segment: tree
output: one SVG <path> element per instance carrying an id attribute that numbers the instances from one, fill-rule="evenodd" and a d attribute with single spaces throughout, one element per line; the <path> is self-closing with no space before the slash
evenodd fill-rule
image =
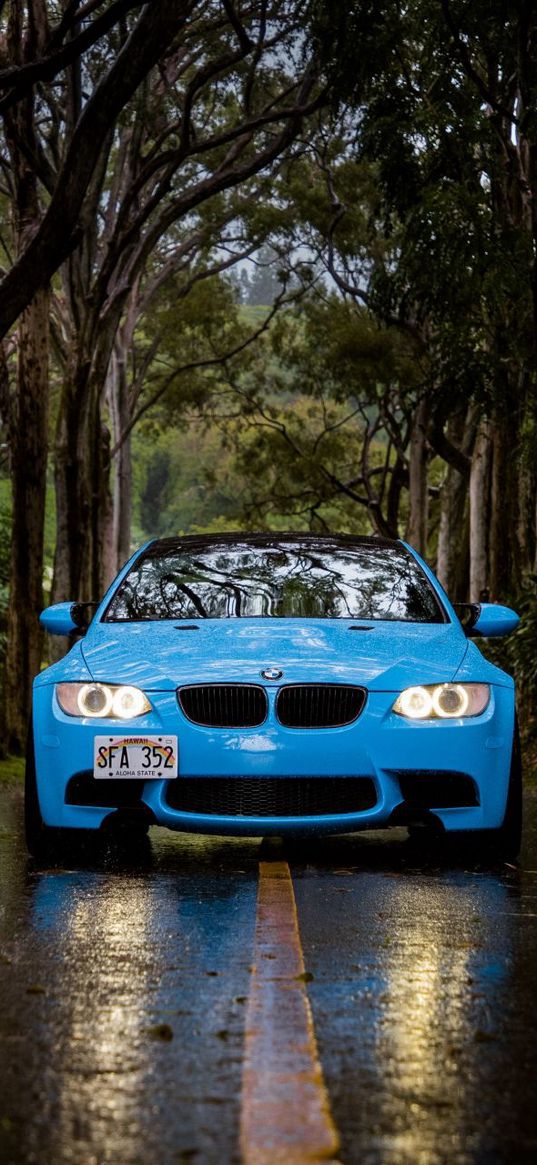
<path id="1" fill-rule="evenodd" d="M 177 269 L 184 272 L 179 296 L 182 300 L 194 282 L 230 264 L 216 252 L 227 243 L 225 228 L 232 224 L 237 238 L 249 201 L 262 198 L 281 155 L 290 148 L 307 114 L 320 102 L 311 65 L 299 76 L 274 68 L 274 55 L 292 49 L 298 34 L 296 6 L 276 0 L 265 25 L 255 6 L 239 23 L 230 15 L 223 21 L 220 5 L 208 5 L 185 33 L 184 52 L 170 64 L 166 83 L 146 87 L 125 126 L 120 127 L 108 146 L 109 167 L 102 158 L 88 232 L 68 271 L 70 283 L 64 298 L 75 324 L 60 408 L 56 466 L 59 506 L 55 594 L 90 598 L 101 592 L 107 573 L 103 543 L 109 458 L 104 410 L 105 395 L 115 389 L 119 428 L 113 448 L 125 461 L 130 424 L 128 395 L 121 387 L 121 372 L 136 322 L 151 309 L 155 292 Z M 247 254 L 257 245 L 255 237 L 242 243 Z"/>
<path id="2" fill-rule="evenodd" d="M 94 175 L 110 132 L 121 112 L 155 64 L 171 56 L 177 41 L 195 7 L 195 0 L 171 0 L 165 5 L 145 4 L 131 31 L 121 38 L 123 42 L 117 55 L 104 56 L 105 67 L 85 104 L 78 107 L 66 150 L 55 173 L 48 158 L 26 134 L 19 139 L 22 149 L 31 162 L 50 199 L 31 235 L 11 268 L 0 282 L 0 337 L 6 334 L 32 299 L 36 290 L 47 287 L 60 265 L 76 247 L 80 238 L 80 230 L 92 191 Z M 47 53 L 46 41 L 50 41 L 46 0 L 28 0 L 27 23 L 23 29 L 19 0 L 11 0 L 11 20 L 17 29 L 16 42 L 27 55 L 26 65 L 41 66 Z M 35 101 L 34 89 L 40 70 L 36 68 L 30 75 L 32 88 L 24 100 Z M 118 22 L 128 9 L 139 5 L 113 5 Z M 7 83 L 12 85 L 13 67 L 7 70 Z M 77 85 L 79 101 L 83 91 Z M 14 69 L 23 67 L 17 62 Z"/>
<path id="3" fill-rule="evenodd" d="M 51 280 L 61 268 L 61 287 L 55 282 L 55 348 L 64 370 L 56 444 L 56 479 L 59 504 L 55 594 L 90 598 L 101 591 L 105 576 L 104 557 L 110 516 L 108 407 L 117 418 L 116 452 L 128 453 L 124 355 L 140 313 L 149 309 L 154 288 L 164 276 L 202 256 L 207 269 L 226 225 L 242 213 L 231 192 L 270 170 L 295 139 L 304 120 L 321 102 L 313 60 L 304 60 L 301 27 L 303 5 L 281 0 L 251 4 L 239 13 L 232 1 L 203 3 L 175 0 L 166 6 L 113 4 L 106 20 L 83 24 L 95 7 L 68 6 L 78 18 L 71 26 L 67 15 L 51 33 L 45 0 L 29 0 L 25 23 L 17 3 L 11 5 L 11 18 L 26 56 L 4 71 L 6 120 L 17 127 L 16 145 L 36 191 L 32 231 L 0 285 L 0 334 L 4 334 L 36 295 L 47 294 Z M 21 643 L 36 637 L 36 602 L 20 613 L 19 656 L 11 659 L 13 692 L 29 691 L 20 671 L 27 654 Z M 21 747 L 28 698 L 6 708 L 10 740 Z M 42 409 L 39 435 L 25 445 L 25 431 L 19 424 L 17 455 L 21 467 L 37 447 L 46 451 L 45 413 Z M 15 510 L 26 506 L 25 481 L 14 476 Z M 44 498 L 46 456 L 41 455 L 35 492 Z M 23 595 L 19 577 L 27 564 L 21 560 L 13 576 L 13 596 Z M 149 262 L 159 246 L 163 257 L 160 273 Z M 31 576 L 40 580 L 38 538 Z M 21 122 L 18 111 L 29 107 L 33 117 Z M 117 480 L 129 482 L 121 465 Z M 206 217 L 199 209 L 212 200 Z M 39 398 L 47 402 L 44 383 Z"/>
<path id="4" fill-rule="evenodd" d="M 402 495 L 409 474 L 404 455 L 409 419 L 404 397 L 412 390 L 417 371 L 404 340 L 395 329 L 381 328 L 365 311 L 320 287 L 301 296 L 295 306 L 278 313 L 258 344 L 238 359 L 226 361 L 201 399 L 198 413 L 221 427 L 227 446 L 235 450 L 234 470 L 244 483 L 240 512 L 249 527 L 286 524 L 326 529 L 337 528 L 363 532 L 372 527 L 380 533 L 397 537 L 405 517 Z M 400 396 L 395 403 L 395 382 Z"/>
<path id="5" fill-rule="evenodd" d="M 374 263 L 364 284 L 358 255 L 350 264 L 343 234 L 345 200 L 335 197 L 333 221 L 325 243 L 329 262 L 349 294 L 366 286 L 369 307 L 382 319 L 395 318 L 402 329 L 415 334 L 419 357 L 431 370 L 420 417 L 416 412 L 416 460 L 420 459 L 420 429 L 430 450 L 448 464 L 442 498 L 443 573 L 453 571 L 443 552 L 450 541 L 460 544 L 459 560 L 464 559 L 464 526 L 459 505 L 469 485 L 470 575 L 474 599 L 485 584 L 498 597 L 516 588 L 536 557 L 535 503 L 537 482 L 533 468 L 536 328 L 535 280 L 537 180 L 535 104 L 537 73 L 534 49 L 537 21 L 534 6 L 522 2 L 493 9 L 483 3 L 468 5 L 452 0 L 435 5 L 425 2 L 407 6 L 366 3 L 316 5 L 317 30 L 336 103 L 347 102 L 347 120 L 355 108 L 352 150 L 357 163 L 374 158 L 386 232 L 394 242 L 389 259 Z M 356 33 L 367 25 L 371 36 L 371 71 L 366 79 L 361 72 L 362 52 L 355 54 Z M 424 474 L 416 472 L 417 509 L 424 511 Z"/>
<path id="6" fill-rule="evenodd" d="M 8 748 L 19 747 L 27 731 L 19 712 L 20 706 L 29 707 L 31 678 L 40 668 L 42 641 L 37 629 L 37 618 L 43 604 L 42 576 L 47 448 L 49 334 L 49 295 L 46 286 L 36 291 L 22 313 L 17 338 L 15 394 L 10 393 L 8 362 L 3 352 L 3 418 L 8 437 L 13 498 L 13 524 L 18 534 L 12 541 L 3 704 L 5 715 L 4 745 Z M 6 113 L 6 143 L 10 165 L 10 187 L 14 220 L 13 245 L 16 256 L 23 253 L 39 222 L 40 208 L 37 176 L 26 158 L 22 142 L 35 140 L 35 110 L 31 94 Z M 12 59 L 20 63 L 23 54 L 21 14 L 16 5 L 12 5 L 7 31 L 7 43 Z M 29 30 L 28 51 L 36 54 L 41 48 L 42 31 L 37 24 Z"/>
<path id="7" fill-rule="evenodd" d="M 251 259 L 251 269 L 249 275 L 246 271 L 241 272 L 242 298 L 244 302 L 254 306 L 270 306 L 276 298 L 281 288 L 281 283 L 278 272 L 279 260 L 278 253 L 269 245 L 265 243 Z"/>

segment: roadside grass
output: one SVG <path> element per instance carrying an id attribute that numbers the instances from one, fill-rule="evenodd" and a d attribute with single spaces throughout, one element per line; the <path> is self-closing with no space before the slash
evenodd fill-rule
<path id="1" fill-rule="evenodd" d="M 15 756 L 9 756 L 0 760 L 0 785 L 7 786 L 19 784 L 23 783 L 24 777 L 25 761 L 23 757 Z"/>

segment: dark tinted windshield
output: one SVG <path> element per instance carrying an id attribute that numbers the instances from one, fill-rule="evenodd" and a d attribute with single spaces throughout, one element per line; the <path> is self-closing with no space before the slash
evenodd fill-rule
<path id="1" fill-rule="evenodd" d="M 326 540 L 251 543 L 246 540 L 230 544 L 226 542 L 196 543 L 162 551 L 152 548 L 139 559 L 120 585 L 106 612 L 106 621 L 125 621 L 269 616 L 278 617 L 317 617 L 377 619 L 422 622 L 443 622 L 443 615 L 432 587 L 416 562 L 403 548 L 371 544 L 339 544 Z"/>

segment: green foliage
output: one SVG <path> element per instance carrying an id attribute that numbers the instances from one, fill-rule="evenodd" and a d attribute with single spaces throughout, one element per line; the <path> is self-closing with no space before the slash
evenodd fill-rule
<path id="1" fill-rule="evenodd" d="M 388 386 L 397 386 L 401 403 L 399 412 L 403 417 L 406 399 L 415 395 L 417 373 L 411 347 L 396 329 L 383 328 L 363 309 L 323 289 L 276 316 L 261 340 L 221 366 L 197 369 L 187 376 L 179 374 L 133 442 L 136 483 L 136 528 L 142 537 L 197 529 L 254 528 L 335 529 L 362 532 L 371 531 L 362 466 L 363 437 Z M 201 311 L 189 329 L 180 324 L 161 330 L 166 311 L 156 314 L 152 326 L 160 328 L 163 342 L 148 379 L 153 384 L 163 368 L 184 359 L 183 344 L 195 329 L 200 348 L 206 342 Z M 263 323 L 267 310 L 244 305 L 237 311 L 216 286 L 215 312 L 230 313 L 225 326 L 229 337 L 245 335 Z M 368 448 L 368 466 L 375 480 L 389 480 L 394 458 L 382 431 Z"/>
<path id="2" fill-rule="evenodd" d="M 172 427 L 159 434 L 153 433 L 149 442 L 142 429 L 134 440 L 135 490 L 134 527 L 139 539 L 205 530 L 212 528 L 233 528 L 238 519 L 243 484 L 233 470 L 232 457 L 224 447 L 221 433 L 216 426 L 206 426 L 199 423 L 181 427 Z"/>
<path id="3" fill-rule="evenodd" d="M 274 352 L 289 370 L 301 390 L 321 399 L 355 402 L 364 408 L 375 403 L 383 386 L 396 382 L 403 396 L 413 393 L 419 381 L 413 350 L 406 339 L 397 329 L 385 327 L 367 311 L 352 301 L 344 301 L 336 293 L 324 294 L 305 300 L 293 314 L 287 313 L 278 319 L 271 333 Z"/>
<path id="4" fill-rule="evenodd" d="M 532 274 L 534 243 L 524 190 L 533 180 L 523 161 L 536 147 L 536 128 L 532 114 L 537 94 L 537 68 L 531 40 L 536 18 L 523 3 L 493 7 L 484 0 L 468 5 L 464 0 L 432 5 L 426 0 L 407 5 L 374 3 L 369 0 L 315 0 L 315 20 L 325 66 L 336 99 L 347 104 L 349 166 L 355 168 L 358 182 L 366 160 L 376 166 L 378 211 L 386 239 L 393 238 L 393 248 L 376 257 L 370 269 L 370 304 L 381 318 L 394 317 L 417 333 L 429 364 L 431 386 L 443 409 L 469 397 L 510 410 L 520 379 L 533 361 L 534 343 Z M 344 218 L 334 238 L 342 256 L 353 254 L 342 232 Z M 354 205 L 340 189 L 336 168 L 333 181 L 340 203 Z M 355 238 L 354 259 L 360 259 Z"/>
<path id="5" fill-rule="evenodd" d="M 263 419 L 253 417 L 248 434 L 240 433 L 237 443 L 236 465 L 245 483 L 243 494 L 243 514 L 249 529 L 257 526 L 281 529 L 328 529 L 357 533 L 370 532 L 371 526 L 366 509 L 344 494 L 337 483 L 340 479 L 353 481 L 359 463 L 363 432 L 361 426 L 342 404 L 320 402 L 304 395 L 295 395 L 287 404 L 267 403 L 263 409 Z"/>
<path id="6" fill-rule="evenodd" d="M 241 310 L 236 303 L 231 285 L 222 278 L 201 278 L 184 296 L 180 277 L 170 279 L 156 297 L 151 311 L 142 329 L 137 333 L 133 364 L 134 377 L 151 351 L 157 349 L 144 378 L 139 403 L 144 408 L 155 402 L 151 409 L 151 424 L 157 432 L 160 426 L 181 422 L 186 408 L 202 405 L 212 392 L 219 375 L 218 358 L 239 345 L 251 330 L 250 324 L 241 317 Z"/>
<path id="7" fill-rule="evenodd" d="M 224 430 L 217 422 L 172 428 L 145 443 L 142 432 L 135 439 L 135 541 L 172 534 L 243 529 L 331 529 L 352 532 L 368 532 L 371 527 L 365 510 L 343 496 L 326 475 L 331 471 L 352 473 L 353 447 L 358 458 L 361 445 L 361 428 L 356 423 L 345 432 L 327 433 L 319 456 L 319 439 L 328 424 L 337 425 L 346 411 L 335 404 L 327 410 L 306 396 L 295 396 L 280 406 L 270 405 L 271 424 L 244 423 L 238 418 Z"/>
<path id="8" fill-rule="evenodd" d="M 397 25 L 387 10 L 386 4 L 373 0 L 355 0 L 354 4 L 346 0 L 312 0 L 311 11 L 311 28 L 324 64 L 333 100 L 336 105 L 344 100 L 359 100 L 371 76 L 397 47 Z"/>
<path id="9" fill-rule="evenodd" d="M 533 574 L 528 576 L 519 595 L 514 598 L 512 605 L 522 619 L 515 633 L 503 641 L 495 642 L 487 642 L 485 653 L 489 659 L 515 676 L 517 687 L 517 702 L 521 727 L 525 734 L 533 738 L 537 738 L 537 575 Z"/>
<path id="10" fill-rule="evenodd" d="M 9 756 L 5 757 L 0 757 L 0 785 L 9 787 L 18 784 L 22 784 L 24 779 L 25 765 L 24 757 L 18 756 Z"/>

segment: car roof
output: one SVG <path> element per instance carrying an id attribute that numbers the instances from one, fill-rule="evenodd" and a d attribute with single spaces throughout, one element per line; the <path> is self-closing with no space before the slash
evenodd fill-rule
<path id="1" fill-rule="evenodd" d="M 406 548 L 401 540 L 361 535 L 300 532 L 235 532 L 195 534 L 153 540 L 145 550 L 151 555 L 163 554 L 190 547 L 209 547 L 213 545 L 242 545 L 246 543 L 256 546 L 271 546 L 282 544 L 299 542 L 304 545 L 310 544 L 320 547 L 365 547 L 389 549 L 405 553 Z"/>

